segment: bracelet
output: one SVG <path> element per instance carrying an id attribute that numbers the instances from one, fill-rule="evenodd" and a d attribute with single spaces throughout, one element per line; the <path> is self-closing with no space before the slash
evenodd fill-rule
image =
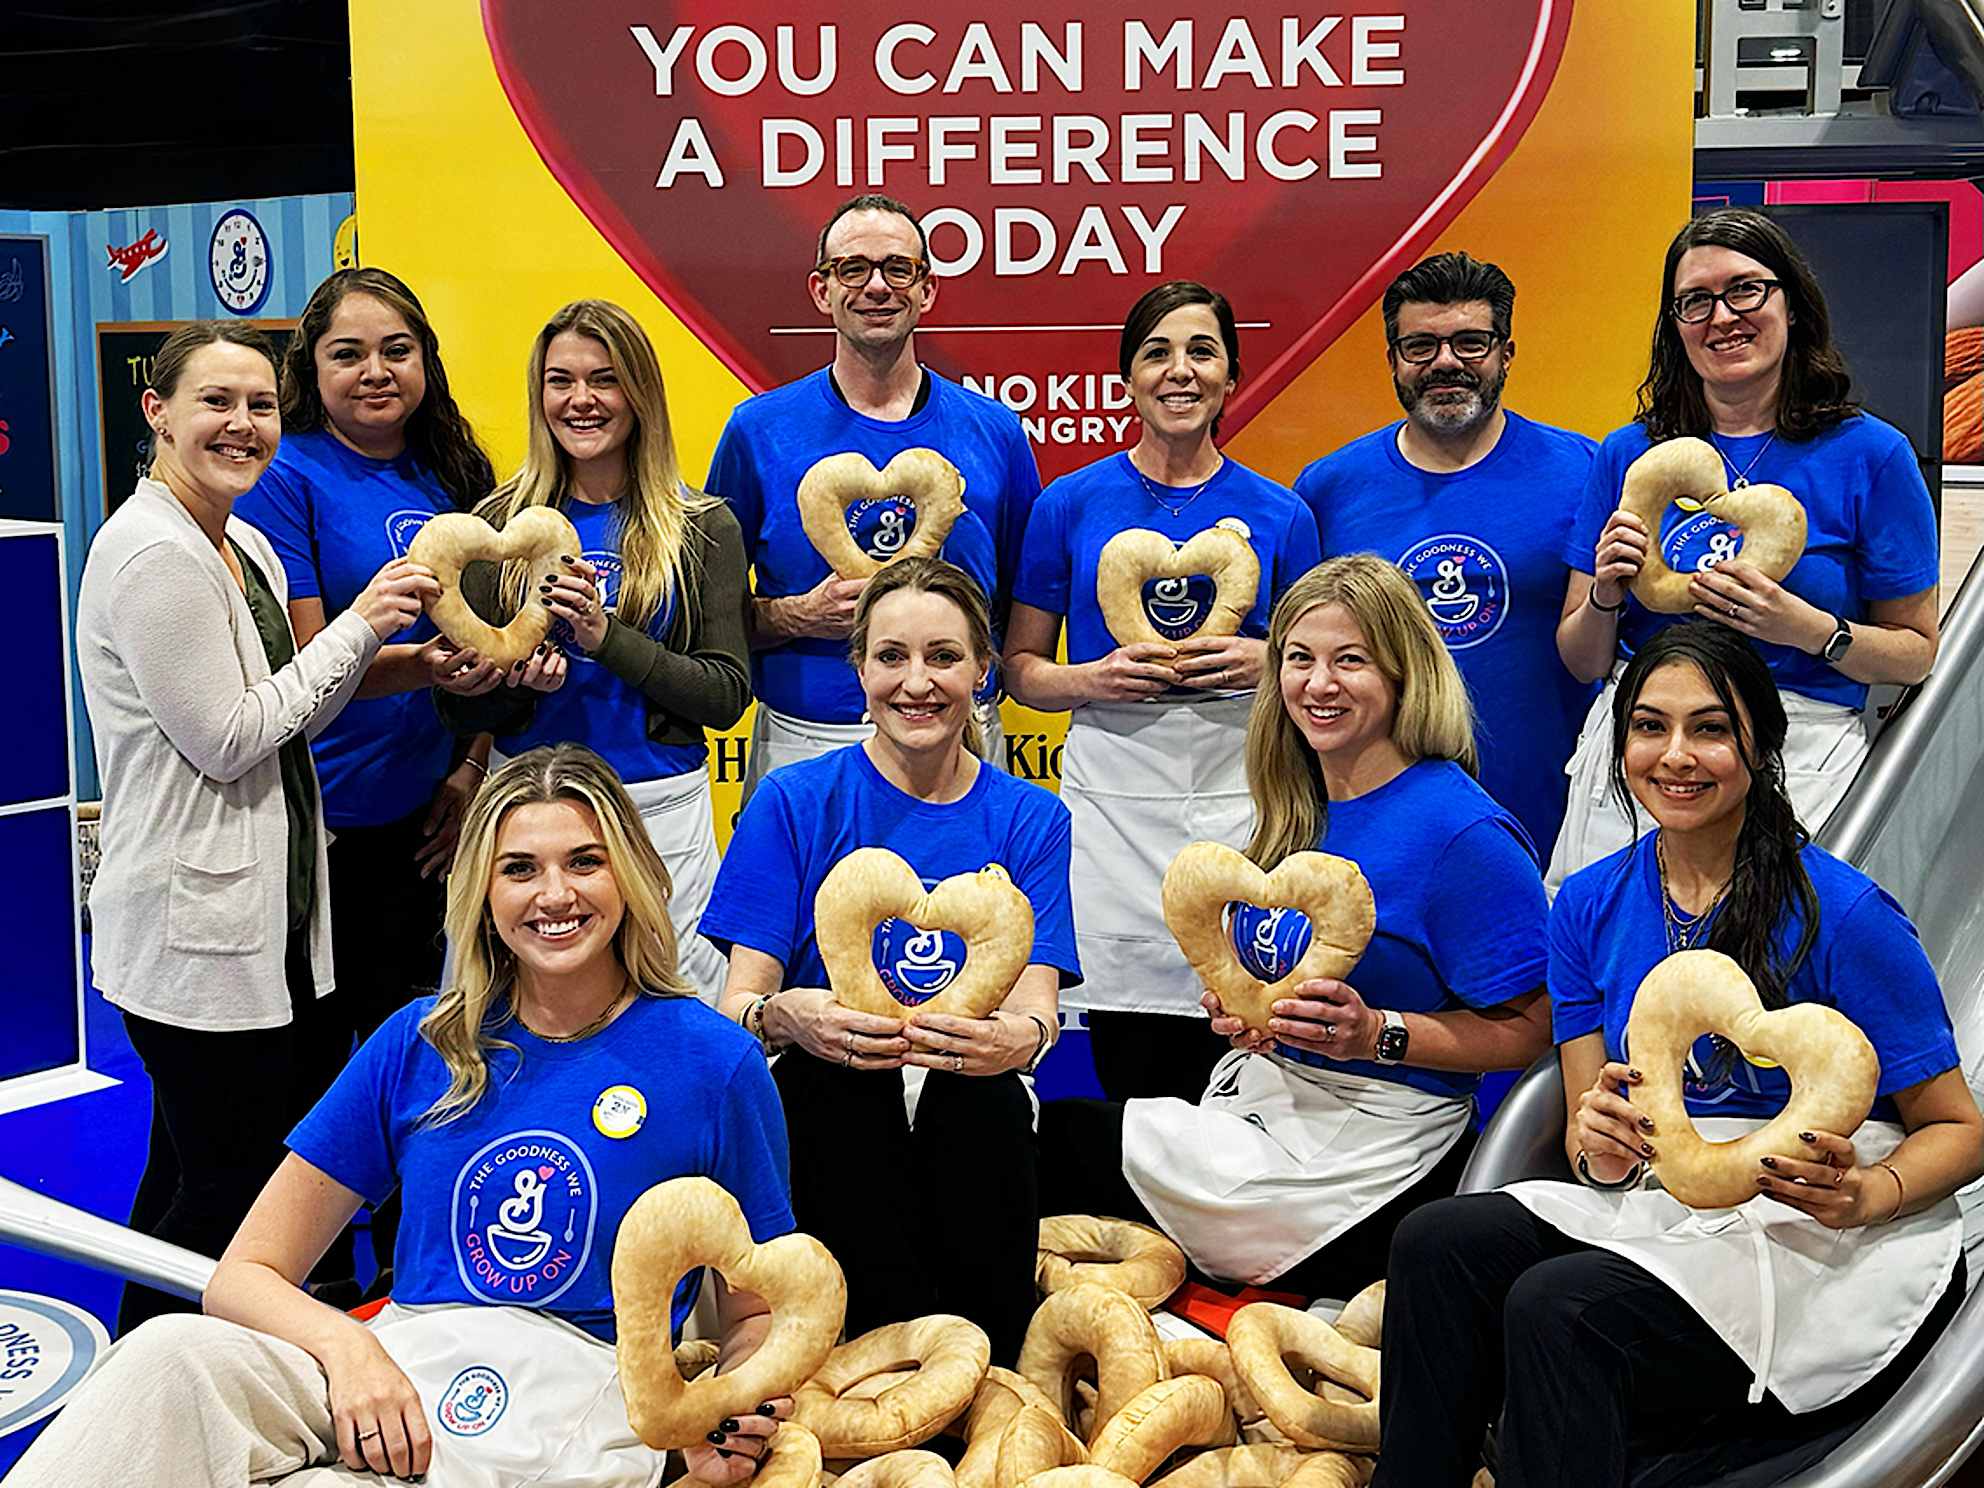
<path id="1" fill-rule="evenodd" d="M 1035 1049 L 1027 1062 L 1022 1068 L 1024 1073 L 1032 1073 L 1038 1066 L 1051 1046 L 1049 1039 L 1050 1030 L 1045 1020 L 1037 1015 L 1030 1013 L 1023 1015 L 1036 1024 L 1039 1031 Z"/>
<path id="2" fill-rule="evenodd" d="M 765 1012 L 772 998 L 778 994 L 774 992 L 760 995 L 747 1006 L 740 1021 L 741 1026 L 757 1040 L 767 1053 L 772 1052 L 765 1026 Z"/>
<path id="3" fill-rule="evenodd" d="M 1900 1174 L 1888 1161 L 1876 1161 L 1873 1166 L 1885 1169 L 1894 1178 L 1897 1185 L 1897 1199 L 1893 1211 L 1878 1223 L 1889 1223 L 1898 1218 L 1906 1200 L 1905 1184 Z"/>
<path id="4" fill-rule="evenodd" d="M 1610 1181 L 1599 1180 L 1591 1175 L 1587 1162 L 1587 1153 L 1580 1147 L 1575 1159 L 1576 1174 L 1582 1183 L 1596 1190 L 1615 1191 L 1631 1188 L 1639 1183 L 1645 1166 L 1643 1162 L 1637 1162 L 1621 1178 Z"/>
<path id="5" fill-rule="evenodd" d="M 1593 609 L 1606 614 L 1614 614 L 1625 609 L 1627 601 L 1624 597 L 1616 605 L 1606 606 L 1596 600 L 1594 580 L 1589 589 L 1587 602 Z"/>

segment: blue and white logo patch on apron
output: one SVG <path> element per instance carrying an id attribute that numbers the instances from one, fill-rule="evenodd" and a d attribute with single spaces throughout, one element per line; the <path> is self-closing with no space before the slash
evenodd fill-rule
<path id="1" fill-rule="evenodd" d="M 845 520 L 850 533 L 863 553 L 879 562 L 887 562 L 900 552 L 914 530 L 917 516 L 914 504 L 895 496 L 863 499 L 852 504 L 845 510 Z"/>
<path id="2" fill-rule="evenodd" d="M 1742 545 L 1742 530 L 1703 511 L 1684 518 L 1665 533 L 1661 541 L 1661 554 L 1671 570 L 1682 574 L 1708 571 L 1738 555 Z"/>
<path id="3" fill-rule="evenodd" d="M 471 1295 L 489 1302 L 541 1307 L 564 1293 L 578 1277 L 590 1255 L 598 1211 L 598 1184 L 583 1149 L 563 1134 L 546 1130 L 517 1132 L 489 1143 L 465 1163 L 455 1185 L 449 1229 L 460 1278 Z"/>
<path id="4" fill-rule="evenodd" d="M 1302 912 L 1287 906 L 1265 908 L 1237 901 L 1229 904 L 1228 932 L 1242 967 L 1259 982 L 1274 982 L 1290 974 L 1310 946 L 1313 933 L 1311 924 Z"/>
<path id="5" fill-rule="evenodd" d="M 922 930 L 909 922 L 892 916 L 875 926 L 871 957 L 884 986 L 897 1002 L 912 1008 L 938 995 L 955 980 L 965 963 L 968 948 L 962 938 L 947 930 Z"/>
<path id="6" fill-rule="evenodd" d="M 1450 533 L 1428 538 L 1408 548 L 1398 559 L 1398 567 L 1416 583 L 1449 651 L 1463 649 L 1486 642 L 1506 621 L 1511 601 L 1506 565 L 1494 548 L 1474 536 Z"/>
<path id="7" fill-rule="evenodd" d="M 481 1436 L 495 1426 L 508 1407 L 510 1394 L 506 1381 L 494 1368 L 476 1364 L 462 1370 L 443 1393 L 436 1406 L 436 1418 L 444 1429 L 457 1437 Z"/>
<path id="8" fill-rule="evenodd" d="M 1146 616 L 1155 630 L 1167 639 L 1176 640 L 1188 637 L 1201 628 L 1209 617 L 1216 594 L 1216 586 L 1211 576 L 1195 575 L 1149 579 L 1143 586 L 1141 598 Z"/>

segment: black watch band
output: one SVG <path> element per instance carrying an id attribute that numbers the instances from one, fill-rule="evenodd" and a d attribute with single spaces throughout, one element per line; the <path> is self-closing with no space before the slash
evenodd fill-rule
<path id="1" fill-rule="evenodd" d="M 1820 654 L 1821 658 L 1829 664 L 1836 665 L 1845 657 L 1855 638 L 1850 624 L 1842 617 L 1835 617 L 1835 631 L 1822 648 Z"/>

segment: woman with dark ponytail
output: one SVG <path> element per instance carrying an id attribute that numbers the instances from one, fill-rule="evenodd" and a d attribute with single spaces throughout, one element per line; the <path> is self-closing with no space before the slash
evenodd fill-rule
<path id="1" fill-rule="evenodd" d="M 1406 1219 L 1393 1240 L 1385 1321 L 1382 1444 L 1376 1486 L 1465 1484 L 1478 1466 L 1484 1430 L 1497 1416 L 1501 1487 L 1720 1482 L 1763 1460 L 1783 1476 L 1823 1458 L 1906 1379 L 1966 1295 L 1956 1191 L 1984 1170 L 1984 1121 L 1968 1088 L 1935 974 L 1902 909 L 1874 882 L 1809 841 L 1785 788 L 1786 712 L 1766 663 L 1748 641 L 1722 625 L 1680 624 L 1654 635 L 1623 669 L 1613 707 L 1612 789 L 1647 812 L 1656 829 L 1566 881 L 1550 919 L 1549 989 L 1567 1100 L 1566 1155 L 1581 1184 L 1536 1181 L 1429 1205 Z M 1633 1103 L 1642 1078 L 1624 1038 L 1640 981 L 1669 953 L 1703 946 L 1736 959 L 1772 1009 L 1806 1001 L 1838 1008 L 1868 1036 L 1880 1060 L 1879 1098 L 1857 1133 L 1804 1132 L 1755 1170 L 1756 1197 L 1734 1209 L 1690 1210 L 1658 1188 L 1645 1168 L 1666 1138 Z M 1785 1071 L 1709 1034 L 1689 1051 L 1683 1097 L 1702 1136 L 1723 1142 L 1757 1129 L 1783 1110 L 1791 1090 Z M 1685 1437 L 1663 1442 L 1660 1422 L 1689 1422 Z"/>

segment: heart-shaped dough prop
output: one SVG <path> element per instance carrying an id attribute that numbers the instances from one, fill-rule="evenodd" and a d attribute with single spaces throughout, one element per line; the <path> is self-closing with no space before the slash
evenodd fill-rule
<path id="1" fill-rule="evenodd" d="M 1713 950 L 1689 950 L 1671 954 L 1651 970 L 1636 990 L 1627 1026 L 1628 1055 L 1645 1077 L 1630 1098 L 1655 1125 L 1658 1156 L 1651 1163 L 1664 1188 L 1681 1203 L 1704 1209 L 1733 1207 L 1756 1197 L 1760 1159 L 1767 1155 L 1809 1160 L 1797 1133 L 1820 1130 L 1849 1138 L 1866 1119 L 1878 1090 L 1880 1060 L 1864 1034 L 1838 1010 L 1809 1002 L 1765 1011 L 1750 979 L 1735 960 Z M 1684 1103 L 1682 1085 L 1684 1063 L 1697 1038 L 1712 1032 L 1729 1041 L 1746 1057 L 1780 1064 L 1791 1081 L 1791 1094 L 1782 1112 L 1759 1130 L 1733 1141 L 1712 1144 L 1698 1135 Z"/>
<path id="2" fill-rule="evenodd" d="M 841 1270 L 827 1249 L 809 1234 L 793 1233 L 756 1245 L 738 1204 L 724 1189 L 704 1177 L 670 1180 L 652 1187 L 630 1207 L 619 1229 L 610 1271 L 617 1329 L 617 1357 L 629 1423 L 649 1448 L 678 1449 L 701 1441 L 726 1417 L 748 1415 L 763 1401 L 794 1394 L 827 1361 L 844 1320 L 846 1289 Z M 684 1383 L 670 1343 L 670 1305 L 677 1282 L 692 1268 L 715 1268 L 733 1289 L 753 1293 L 770 1305 L 771 1325 L 759 1349 L 731 1371 Z"/>
<path id="3" fill-rule="evenodd" d="M 454 645 L 475 650 L 505 671 L 530 655 L 548 634 L 552 617 L 547 607 L 530 601 L 501 629 L 490 625 L 470 607 L 461 590 L 461 571 L 478 558 L 495 562 L 522 561 L 530 568 L 524 594 L 532 597 L 543 580 L 567 572 L 561 557 L 577 557 L 581 550 L 577 531 L 561 511 L 537 505 L 514 514 L 500 532 L 478 516 L 460 512 L 436 515 L 423 526 L 408 549 L 408 559 L 433 569 L 442 591 L 429 608 L 435 624 Z"/>
<path id="4" fill-rule="evenodd" d="M 1128 1293 L 1093 1282 L 1082 1282 L 1048 1296 L 1031 1319 L 1018 1361 L 1018 1372 L 1040 1389 L 1063 1421 L 1073 1424 L 1078 1417 L 1076 1385 L 1089 1365 L 1095 1370 L 1097 1398 L 1092 1427 L 1097 1430 L 1139 1393 L 1169 1374 L 1163 1348 L 1149 1314 Z"/>
<path id="5" fill-rule="evenodd" d="M 865 1459 L 922 1445 L 966 1411 L 984 1379 L 989 1362 L 989 1341 L 983 1330 L 961 1316 L 930 1315 L 877 1328 L 834 1349 L 823 1366 L 796 1394 L 794 1418 L 817 1435 L 827 1457 Z M 863 1382 L 885 1376 L 889 1382 L 872 1396 L 858 1391 Z"/>
<path id="6" fill-rule="evenodd" d="M 1351 1343 L 1330 1324 L 1308 1313 L 1274 1303 L 1253 1303 L 1236 1310 L 1228 1325 L 1227 1340 L 1237 1373 L 1277 1428 L 1296 1445 L 1319 1449 L 1373 1451 L 1378 1447 L 1379 1350 Z M 1350 1387 L 1363 1399 L 1352 1402 L 1325 1398 L 1293 1377 L 1291 1359 L 1323 1380 Z"/>
<path id="7" fill-rule="evenodd" d="M 1344 978 L 1355 967 L 1375 929 L 1375 903 L 1368 884 L 1354 862 L 1321 852 L 1294 852 L 1269 874 L 1225 844 L 1199 841 L 1188 845 L 1172 860 L 1162 883 L 1162 912 L 1168 928 L 1201 981 L 1218 996 L 1226 1013 L 1266 1033 L 1272 1004 L 1311 978 Z M 1294 961 L 1279 977 L 1260 977 L 1243 962 L 1228 920 L 1229 906 L 1252 907 L 1254 914 L 1236 910 L 1232 920 L 1247 934 L 1247 955 L 1257 969 L 1270 972 Z M 1308 921 L 1307 947 L 1297 951 L 1299 926 L 1286 923 L 1291 909 Z"/>
<path id="8" fill-rule="evenodd" d="M 1787 488 L 1774 485 L 1746 485 L 1728 489 L 1723 457 L 1714 446 L 1700 439 L 1681 437 L 1657 443 L 1636 459 L 1626 472 L 1619 506 L 1641 518 L 1651 539 L 1645 561 L 1630 588 L 1649 610 L 1679 615 L 1695 609 L 1689 590 L 1691 575 L 1674 571 L 1663 557 L 1659 540 L 1664 509 L 1677 499 L 1692 498 L 1711 516 L 1740 528 L 1744 536 L 1739 557 L 1774 581 L 1782 579 L 1804 553 L 1808 523 L 1803 505 Z"/>
<path id="9" fill-rule="evenodd" d="M 1216 637 L 1237 634 L 1258 596 L 1260 561 L 1246 537 L 1226 527 L 1213 527 L 1199 532 L 1180 547 L 1156 530 L 1133 528 L 1116 533 L 1104 546 L 1097 561 L 1096 594 L 1107 628 L 1120 644 L 1151 643 L 1168 644 L 1188 636 Z M 1196 577 L 1210 581 L 1211 593 L 1201 601 L 1193 597 L 1188 586 Z M 1162 629 L 1152 620 L 1151 605 L 1168 618 Z M 1148 606 L 1145 596 L 1146 585 L 1158 585 Z"/>
<path id="10" fill-rule="evenodd" d="M 1082 1215 L 1044 1216 L 1040 1223 L 1035 1282 L 1044 1296 L 1085 1280 L 1122 1289 L 1150 1311 L 1160 1306 L 1185 1279 L 1186 1263 L 1182 1250 L 1163 1232 L 1131 1221 Z"/>
<path id="11" fill-rule="evenodd" d="M 856 1010 L 900 1019 L 907 1009 L 974 1018 L 986 1017 L 1002 1003 L 1031 957 L 1034 925 L 1031 904 L 999 865 L 947 878 L 928 891 L 904 859 L 884 848 L 860 848 L 844 856 L 827 874 L 815 896 L 815 922 L 819 950 L 838 1002 Z M 896 920 L 905 933 L 883 935 L 886 966 L 876 965 L 876 927 Z M 944 931 L 963 941 L 964 959 L 944 946 Z"/>
<path id="12" fill-rule="evenodd" d="M 950 461 L 933 450 L 917 448 L 901 451 L 879 472 L 863 454 L 848 452 L 825 457 L 811 466 L 798 484 L 797 503 L 803 529 L 815 549 L 841 579 L 867 579 L 900 557 L 938 555 L 955 521 L 963 511 L 964 477 Z M 865 547 L 850 527 L 850 513 L 859 525 L 864 504 L 875 511 L 878 522 Z M 912 509 L 905 534 L 903 505 Z"/>

